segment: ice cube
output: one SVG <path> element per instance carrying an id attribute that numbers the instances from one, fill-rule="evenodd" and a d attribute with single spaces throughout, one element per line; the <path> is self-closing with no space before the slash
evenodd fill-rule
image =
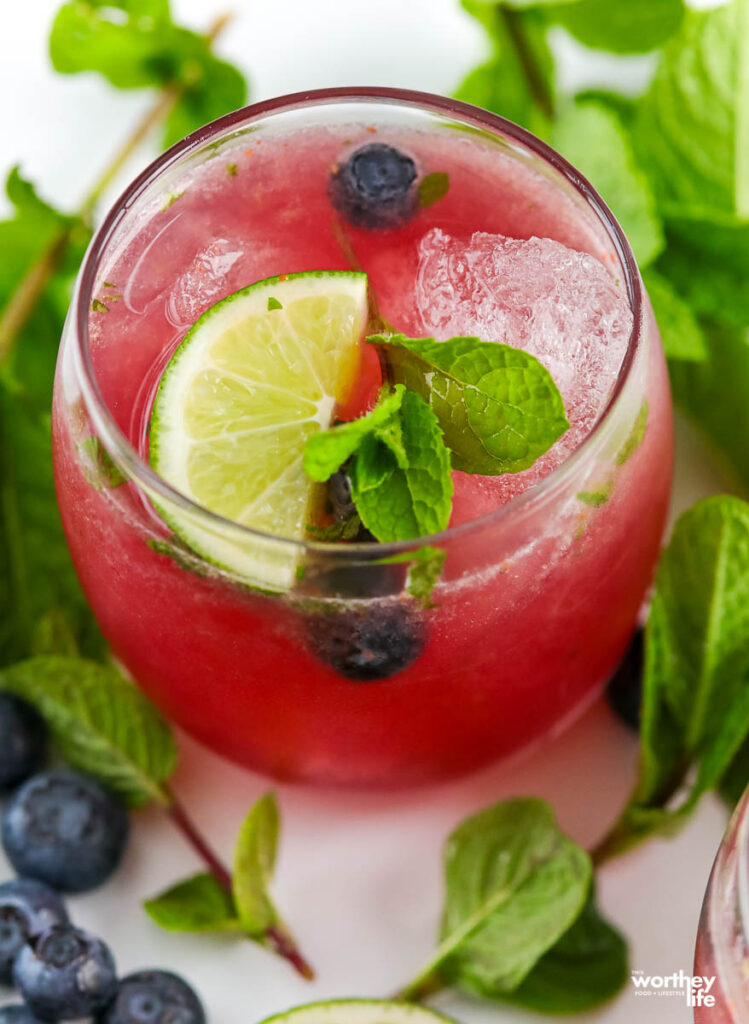
<path id="1" fill-rule="evenodd" d="M 165 311 L 168 320 L 176 327 L 186 327 L 194 323 L 204 311 L 235 288 L 231 272 L 243 255 L 243 249 L 239 242 L 219 237 L 197 254 L 177 279 L 166 296 Z"/>
<path id="2" fill-rule="evenodd" d="M 486 341 L 502 342 L 532 353 L 551 371 L 564 400 L 571 428 L 530 470 L 480 483 L 464 481 L 465 496 L 457 491 L 453 521 L 466 521 L 515 496 L 555 468 L 584 440 L 603 410 L 617 378 L 632 327 L 632 316 L 623 287 L 597 258 L 547 238 L 515 239 L 489 233 L 475 233 L 468 241 L 451 236 L 439 229 L 432 229 L 421 241 L 415 293 L 424 333 L 442 340 L 458 335 L 476 335 Z"/>

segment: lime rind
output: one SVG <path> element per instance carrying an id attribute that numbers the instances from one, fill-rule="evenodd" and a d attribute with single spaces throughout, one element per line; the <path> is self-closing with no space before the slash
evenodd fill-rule
<path id="1" fill-rule="evenodd" d="M 455 1024 L 454 1019 L 417 1004 L 390 1000 L 353 999 L 337 999 L 306 1004 L 266 1018 L 261 1024 Z"/>
<path id="2" fill-rule="evenodd" d="M 284 591 L 293 585 L 302 546 L 287 541 L 302 541 L 316 487 L 303 471 L 302 457 L 307 437 L 330 426 L 336 407 L 346 399 L 356 373 L 367 316 L 367 279 L 364 273 L 323 271 L 271 277 L 235 292 L 206 311 L 187 333 L 163 373 L 154 402 L 150 427 L 150 463 L 160 476 L 193 502 L 231 522 L 223 524 L 177 504 L 167 507 L 162 496 L 155 504 L 176 535 L 202 558 L 246 583 L 273 591 Z"/>

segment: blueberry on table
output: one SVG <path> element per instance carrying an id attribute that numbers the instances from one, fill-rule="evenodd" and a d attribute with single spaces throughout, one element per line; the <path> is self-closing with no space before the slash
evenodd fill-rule
<path id="1" fill-rule="evenodd" d="M 356 682 L 374 682 L 388 678 L 407 668 L 422 654 L 426 641 L 425 627 L 417 613 L 404 604 L 384 605 L 365 608 L 352 607 L 343 611 L 324 612 L 311 618 L 309 626 L 310 645 L 314 654 L 341 676 Z"/>
<path id="2" fill-rule="evenodd" d="M 366 229 L 381 229 L 396 228 L 408 221 L 418 208 L 418 190 L 413 186 L 417 176 L 416 165 L 412 159 L 392 146 L 382 143 L 370 143 L 360 147 L 331 173 L 328 184 L 328 194 L 333 207 L 353 226 Z"/>
<path id="3" fill-rule="evenodd" d="M 0 791 L 10 790 L 43 766 L 46 750 L 46 728 L 42 719 L 29 703 L 9 693 L 0 693 Z"/>
<path id="4" fill-rule="evenodd" d="M 33 943 L 25 946 L 16 960 L 14 970 L 15 984 L 31 1010 L 38 1018 L 49 1021 L 65 1021 L 88 1017 L 105 1009 L 115 997 L 117 990 L 116 968 L 111 952 L 101 940 L 89 933 L 69 925 L 59 925 L 47 930 Z"/>
<path id="5" fill-rule="evenodd" d="M 24 1004 L 13 1004 L 0 1007 L 0 1024 L 43 1024 L 40 1019 L 33 1014 L 29 1007 Z"/>
<path id="6" fill-rule="evenodd" d="M 16 957 L 25 944 L 53 925 L 68 923 L 68 915 L 62 898 L 53 890 L 43 883 L 32 879 L 20 878 L 0 885 L 0 984 L 10 984 L 12 980 L 13 965 Z"/>
<path id="7" fill-rule="evenodd" d="M 619 718 L 633 730 L 638 731 L 640 726 L 640 713 L 642 698 L 644 663 L 644 630 L 638 629 L 634 635 L 619 665 L 607 684 L 607 696 L 610 706 Z"/>
<path id="8" fill-rule="evenodd" d="M 201 1002 L 191 987 L 180 977 L 170 972 L 159 970 L 145 970 L 128 975 L 121 981 L 114 1002 L 98 1017 L 98 1024 L 205 1024 L 206 1018 Z"/>
<path id="9" fill-rule="evenodd" d="M 8 802 L 2 817 L 2 842 L 8 857 L 18 874 L 38 879 L 57 889 L 68 892 L 85 892 L 98 886 L 110 876 L 120 862 L 129 833 L 129 818 L 122 802 L 93 779 L 73 772 L 49 772 L 34 776 L 22 785 Z"/>

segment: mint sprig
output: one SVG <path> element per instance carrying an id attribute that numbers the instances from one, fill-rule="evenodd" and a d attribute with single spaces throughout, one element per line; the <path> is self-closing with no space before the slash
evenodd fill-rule
<path id="1" fill-rule="evenodd" d="M 400 334 L 380 335 L 366 339 L 383 351 L 394 379 L 421 396 L 434 410 L 451 453 L 453 469 L 493 476 L 529 468 L 569 427 L 563 401 L 550 373 L 536 357 L 522 350 L 500 343 L 482 341 L 474 337 L 458 337 L 442 342 L 429 338 L 413 339 Z"/>
<path id="2" fill-rule="evenodd" d="M 585 1008 L 613 995 L 622 985 L 626 972 L 626 944 L 597 911 L 592 890 L 592 867 L 588 854 L 561 831 L 548 804 L 538 799 L 524 798 L 505 801 L 467 819 L 450 836 L 444 849 L 445 901 L 438 946 L 425 968 L 398 995 L 403 998 L 420 1000 L 449 984 L 484 997 L 538 1009 L 560 1008 L 569 1009 Z"/>
<path id="3" fill-rule="evenodd" d="M 448 525 L 453 490 L 449 455 L 436 417 L 425 401 L 402 385 L 396 385 L 392 391 L 384 389 L 377 406 L 365 416 L 310 437 L 305 448 L 304 468 L 313 481 L 324 482 L 345 464 L 351 481 L 352 495 L 361 522 L 379 540 L 384 542 L 405 540 L 440 532 Z"/>

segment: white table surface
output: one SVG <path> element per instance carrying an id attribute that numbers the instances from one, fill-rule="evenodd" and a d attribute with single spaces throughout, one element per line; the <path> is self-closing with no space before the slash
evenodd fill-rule
<path id="1" fill-rule="evenodd" d="M 195 984 L 207 1005 L 211 1024 L 250 1024 L 291 1005 L 316 998 L 388 994 L 413 974 L 432 949 L 442 897 L 440 855 L 443 838 L 465 815 L 512 794 L 540 795 L 552 801 L 565 829 L 586 845 L 601 835 L 625 799 L 635 768 L 636 742 L 600 702 L 562 736 L 533 753 L 461 781 L 427 790 L 385 795 L 333 792 L 279 787 L 285 829 L 275 894 L 319 976 L 314 984 L 300 981 L 285 964 L 249 943 L 161 933 L 138 907 L 138 902 L 199 867 L 190 850 L 157 811 L 140 812 L 124 867 L 101 892 L 70 901 L 76 921 L 110 941 L 122 972 L 145 966 L 164 966 L 181 972 Z M 254 100 L 311 87 L 353 84 L 399 85 L 447 93 L 485 51 L 482 33 L 459 11 L 457 0 L 228 0 L 237 15 L 219 49 L 250 72 Z M 73 205 L 150 100 L 139 93 L 114 93 L 95 76 L 54 77 L 46 63 L 46 31 L 57 0 L 26 0 L 9 11 L 0 46 L 0 172 L 18 161 L 52 201 Z M 708 798 L 677 840 L 653 842 L 604 868 L 599 879 L 600 903 L 631 939 L 633 968 L 652 974 L 690 972 L 698 913 L 710 866 L 727 818 L 717 798 Z M 239 770 L 181 737 L 182 763 L 174 786 L 217 849 L 229 859 L 235 831 L 251 803 L 270 786 L 267 780 Z M 679 424 L 675 510 L 723 486 L 713 463 L 691 426 Z M 612 1005 L 579 1019 L 604 1024 L 687 1024 L 690 1018 L 681 998 L 637 997 L 630 985 Z M 615 60 L 562 41 L 565 84 L 626 81 L 634 87 L 648 71 L 648 58 Z M 523 1012 L 448 996 L 438 1004 L 467 1024 L 543 1019 Z M 172 0 L 179 19 L 201 28 L 224 6 L 208 0 Z M 128 179 L 154 154 L 146 148 L 129 169 Z M 0 862 L 0 879 L 10 873 Z"/>

